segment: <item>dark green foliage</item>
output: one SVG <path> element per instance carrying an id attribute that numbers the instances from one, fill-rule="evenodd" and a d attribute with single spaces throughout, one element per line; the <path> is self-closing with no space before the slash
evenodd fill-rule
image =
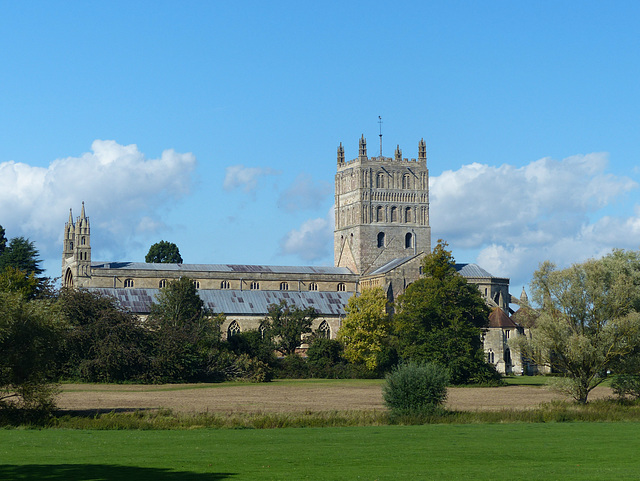
<path id="1" fill-rule="evenodd" d="M 407 361 L 424 362 L 434 362 L 447 367 L 450 373 L 450 381 L 454 384 L 466 384 L 475 381 L 475 374 L 482 371 L 490 371 L 485 362 L 481 337 L 483 328 L 487 326 L 489 310 L 476 287 L 467 283 L 465 279 L 457 273 L 451 253 L 445 249 L 446 243 L 439 241 L 432 254 L 426 256 L 423 265 L 425 277 L 409 285 L 404 294 L 398 300 L 394 322 L 400 357 Z"/>
<path id="2" fill-rule="evenodd" d="M 152 352 L 150 373 L 156 381 L 170 382 L 220 380 L 219 364 L 216 356 L 220 349 L 220 325 L 223 317 L 211 318 L 191 280 L 187 278 L 181 278 L 160 290 L 156 303 L 152 305 L 147 323 L 152 335 Z"/>
<path id="3" fill-rule="evenodd" d="M 446 399 L 447 393 L 448 373 L 446 369 L 434 363 L 417 363 L 412 362 L 395 367 L 386 377 L 386 381 L 383 387 L 383 395 L 386 405 L 394 415 L 421 415 L 434 413 L 442 406 Z"/>
<path id="4" fill-rule="evenodd" d="M 0 257 L 4 251 L 6 247 L 7 240 L 5 236 L 5 230 L 0 224 Z"/>
<path id="5" fill-rule="evenodd" d="M 282 379 L 302 379 L 311 377 L 308 364 L 306 360 L 297 354 L 292 354 L 279 359 L 276 365 L 275 377 Z"/>
<path id="6" fill-rule="evenodd" d="M 107 382 L 140 381 L 145 379 L 149 366 L 148 359 L 151 333 L 142 326 L 137 316 L 120 308 L 113 298 L 99 295 L 83 290 L 64 289 L 60 294 L 59 301 L 61 312 L 69 327 L 65 334 L 64 348 L 60 353 L 61 374 L 65 377 L 90 382 Z"/>
<path id="7" fill-rule="evenodd" d="M 178 248 L 176 244 L 162 240 L 161 241 L 152 245 L 144 259 L 146 263 L 182 263 L 183 261 Z"/>
<path id="8" fill-rule="evenodd" d="M 304 335 L 312 332 L 311 327 L 313 320 L 318 317 L 318 313 L 313 307 L 302 309 L 295 306 L 289 306 L 286 301 L 282 301 L 278 304 L 273 304 L 268 307 L 268 315 L 265 321 L 268 325 L 275 340 L 275 348 L 286 356 L 294 354 L 297 348 L 302 344 Z"/>
<path id="9" fill-rule="evenodd" d="M 276 360 L 273 341 L 268 330 L 263 334 L 257 330 L 248 330 L 235 334 L 227 339 L 227 344 L 230 351 L 237 355 L 245 354 L 262 362 L 268 365 L 273 365 Z"/>
<path id="10" fill-rule="evenodd" d="M 11 238 L 11 240 L 0 256 L 0 271 L 4 270 L 5 267 L 10 266 L 25 272 L 29 274 L 34 273 L 37 277 L 44 272 L 40 265 L 41 260 L 39 257 L 39 253 L 33 242 L 23 237 Z"/>
<path id="11" fill-rule="evenodd" d="M 628 396 L 636 399 L 640 399 L 640 374 L 636 373 L 637 374 L 621 374 L 614 376 L 614 377 L 611 383 L 611 387 L 616 395 L 622 398 Z"/>
<path id="12" fill-rule="evenodd" d="M 54 408 L 55 386 L 51 383 L 54 373 L 55 357 L 60 337 L 60 325 L 54 303 L 44 300 L 28 302 L 20 293 L 12 293 L 0 292 L 0 409 L 17 409 L 30 411 L 47 412 Z"/>

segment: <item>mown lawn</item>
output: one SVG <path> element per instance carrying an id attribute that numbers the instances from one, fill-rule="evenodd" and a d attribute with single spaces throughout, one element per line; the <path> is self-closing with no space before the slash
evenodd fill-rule
<path id="1" fill-rule="evenodd" d="M 387 426 L 348 428 L 300 428 L 261 430 L 121 431 L 67 430 L 0 430 L 0 480 L 31 479 L 70 480 L 100 479 L 169 480 L 379 480 L 488 480 L 505 479 L 528 480 L 637 480 L 640 469 L 640 423 L 545 423 L 541 424 L 487 424 L 465 425 Z"/>

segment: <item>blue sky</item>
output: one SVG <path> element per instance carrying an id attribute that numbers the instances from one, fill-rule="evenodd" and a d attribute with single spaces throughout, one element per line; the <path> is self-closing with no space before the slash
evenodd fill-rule
<path id="1" fill-rule="evenodd" d="M 0 3 L 0 221 L 10 238 L 21 235 L 36 241 L 49 276 L 59 276 L 63 226 L 71 206 L 78 216 L 82 200 L 91 219 L 93 259 L 142 261 L 150 245 L 162 239 L 177 243 L 186 262 L 297 265 L 332 265 L 333 180 L 338 142 L 344 143 L 347 158 L 356 157 L 359 135 L 367 137 L 370 155 L 378 154 L 378 115 L 383 119 L 384 154 L 390 157 L 398 143 L 405 157 L 416 157 L 419 139 L 425 138 L 431 178 L 431 239 L 445 238 L 459 262 L 477 262 L 496 276 L 511 277 L 514 295 L 527 283 L 539 262 L 549 259 L 563 266 L 619 248 L 639 249 L 640 213 L 638 154 L 640 138 L 640 43 L 638 2 L 511 2 L 144 2 L 4 2 Z"/>

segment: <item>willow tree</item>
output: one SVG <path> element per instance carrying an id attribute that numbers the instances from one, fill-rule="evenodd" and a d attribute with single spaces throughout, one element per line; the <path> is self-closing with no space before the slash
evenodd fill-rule
<path id="1" fill-rule="evenodd" d="M 557 387 L 571 396 L 579 403 L 586 403 L 590 392 L 604 380 L 610 370 L 624 358 L 637 351 L 640 345 L 640 256 L 638 252 L 617 250 L 599 260 L 590 260 L 559 271 L 551 262 L 544 262 L 534 274 L 532 288 L 533 301 L 541 307 L 529 340 L 519 336 L 514 340 L 528 357 L 538 364 L 549 366 L 564 375 Z"/>

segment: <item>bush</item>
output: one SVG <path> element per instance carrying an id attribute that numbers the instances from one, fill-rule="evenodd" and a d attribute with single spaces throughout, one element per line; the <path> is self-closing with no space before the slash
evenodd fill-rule
<path id="1" fill-rule="evenodd" d="M 640 399 L 640 375 L 628 374 L 621 374 L 615 376 L 611 382 L 611 386 L 615 394 L 620 397 L 624 397 L 629 396 L 633 398 Z"/>
<path id="2" fill-rule="evenodd" d="M 402 364 L 393 369 L 386 377 L 386 382 L 382 389 L 385 402 L 393 415 L 421 415 L 433 413 L 445 402 L 447 394 L 448 371 L 439 365 L 432 363 L 412 363 Z"/>

